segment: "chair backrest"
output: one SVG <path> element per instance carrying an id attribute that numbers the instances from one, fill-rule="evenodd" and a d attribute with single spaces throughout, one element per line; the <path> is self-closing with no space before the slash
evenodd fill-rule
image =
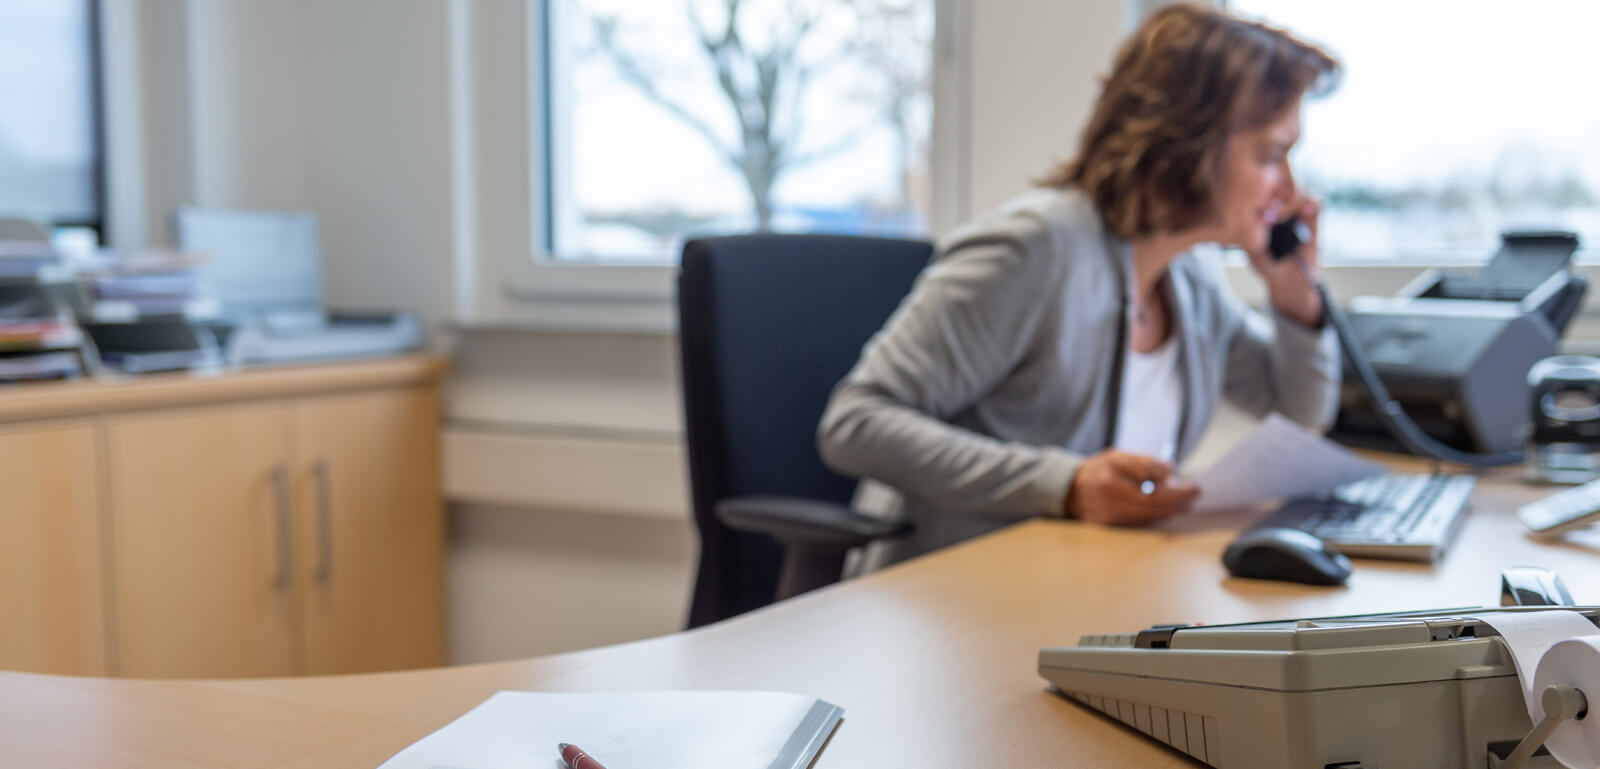
<path id="1" fill-rule="evenodd" d="M 762 234 L 690 240 L 684 247 L 678 283 L 679 345 L 693 511 L 702 549 L 688 626 L 692 628 L 772 602 L 783 552 L 775 541 L 763 535 L 733 531 L 722 525 L 713 512 L 718 501 L 734 496 L 781 495 L 848 503 L 856 481 L 827 469 L 816 450 L 816 429 L 832 389 L 857 360 L 866 341 L 883 326 L 934 252 L 928 242 L 847 236 Z"/>

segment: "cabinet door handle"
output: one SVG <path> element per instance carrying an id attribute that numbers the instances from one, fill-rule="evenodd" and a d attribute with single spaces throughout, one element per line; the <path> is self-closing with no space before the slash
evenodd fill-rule
<path id="1" fill-rule="evenodd" d="M 274 467 L 275 505 L 275 526 L 277 558 L 276 573 L 273 580 L 274 588 L 285 589 L 290 586 L 292 564 L 291 495 L 290 469 L 286 464 L 280 463 Z"/>
<path id="2" fill-rule="evenodd" d="M 314 573 L 317 580 L 324 582 L 330 581 L 333 575 L 333 532 L 331 486 L 331 467 L 328 459 L 318 459 L 313 466 L 317 494 L 319 539 L 318 562 Z"/>

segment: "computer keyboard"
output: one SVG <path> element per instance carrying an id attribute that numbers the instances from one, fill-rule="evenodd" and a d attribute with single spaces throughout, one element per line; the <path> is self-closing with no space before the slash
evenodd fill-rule
<path id="1" fill-rule="evenodd" d="M 1476 479 L 1469 475 L 1431 475 L 1414 474 L 1381 476 L 1341 486 L 1327 497 L 1292 499 L 1257 525 L 1296 528 L 1314 534 L 1345 555 L 1420 561 L 1435 561 L 1453 539 L 1461 523 Z"/>

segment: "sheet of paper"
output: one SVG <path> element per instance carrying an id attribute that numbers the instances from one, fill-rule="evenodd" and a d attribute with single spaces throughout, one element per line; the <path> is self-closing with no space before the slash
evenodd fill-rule
<path id="1" fill-rule="evenodd" d="M 1388 473 L 1388 469 L 1377 463 L 1361 458 L 1336 444 L 1306 430 L 1282 415 L 1273 412 L 1244 439 L 1208 468 L 1191 478 L 1202 490 L 1194 510 L 1198 512 L 1239 508 L 1266 500 L 1323 494 L 1340 485 Z"/>
<path id="2" fill-rule="evenodd" d="M 502 691 L 451 723 L 395 755 L 379 769 L 516 769 L 564 767 L 556 747 L 564 741 L 585 750 L 609 769 L 699 769 L 703 767 L 804 767 L 838 721 L 840 709 L 814 698 L 790 693 L 747 691 L 683 691 L 564 693 Z"/>

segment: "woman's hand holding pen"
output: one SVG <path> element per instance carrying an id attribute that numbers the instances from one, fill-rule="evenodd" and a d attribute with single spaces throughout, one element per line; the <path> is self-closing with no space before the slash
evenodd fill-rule
<path id="1" fill-rule="evenodd" d="M 1292 255 L 1276 260 L 1265 251 L 1249 254 L 1251 266 L 1265 281 L 1271 305 L 1279 312 L 1310 328 L 1319 328 L 1323 321 L 1321 298 L 1316 287 L 1316 277 L 1318 269 L 1318 221 L 1320 210 L 1320 201 L 1300 194 L 1287 207 L 1279 219 L 1297 218 L 1305 224 L 1310 236 Z"/>
<path id="2" fill-rule="evenodd" d="M 1155 457 L 1109 449 L 1088 457 L 1080 464 L 1065 501 L 1065 511 L 1068 516 L 1088 521 L 1112 525 L 1140 525 L 1169 517 L 1188 511 L 1200 493 L 1193 483 L 1178 479 L 1171 463 Z"/>

